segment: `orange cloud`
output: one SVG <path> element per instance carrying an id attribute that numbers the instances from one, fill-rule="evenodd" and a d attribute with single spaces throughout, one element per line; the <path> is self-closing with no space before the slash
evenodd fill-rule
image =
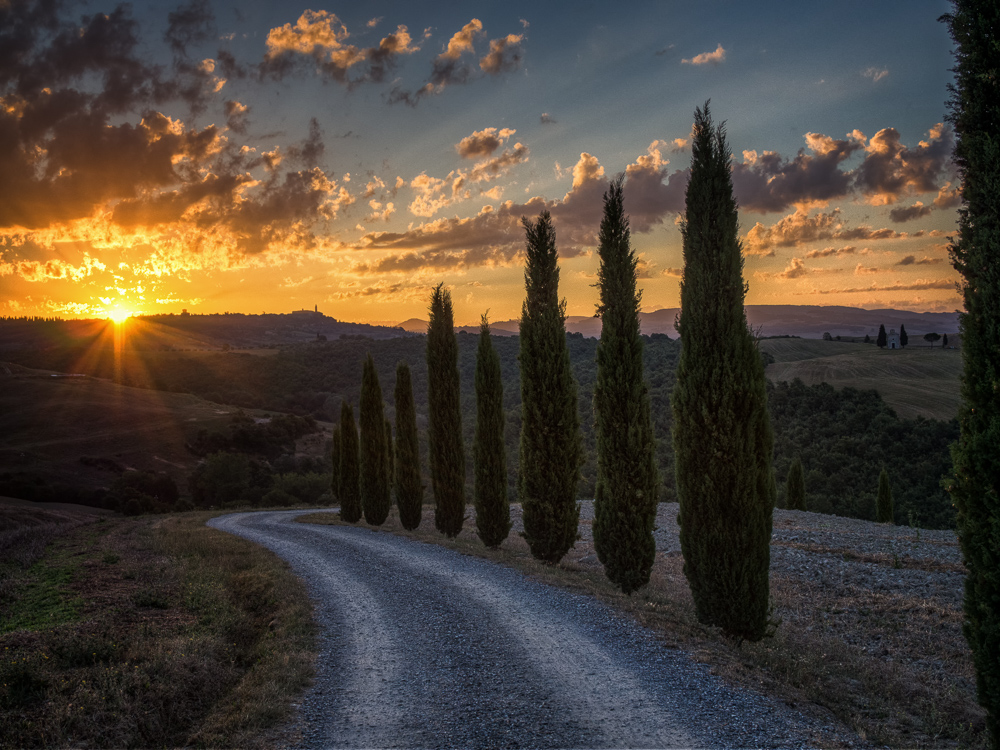
<path id="1" fill-rule="evenodd" d="M 724 61 L 726 56 L 726 52 L 722 45 L 718 44 L 716 50 L 712 52 L 707 52 L 699 54 L 691 58 L 682 59 L 682 63 L 686 64 L 697 65 L 712 64 L 716 65 Z"/>
<path id="2" fill-rule="evenodd" d="M 473 158 L 479 156 L 489 156 L 517 131 L 509 128 L 498 129 L 493 126 L 479 131 L 475 131 L 470 135 L 462 139 L 455 147 L 458 154 L 464 158 Z"/>

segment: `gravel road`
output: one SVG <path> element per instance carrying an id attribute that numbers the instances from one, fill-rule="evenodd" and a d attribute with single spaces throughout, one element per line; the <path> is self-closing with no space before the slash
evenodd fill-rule
<path id="1" fill-rule="evenodd" d="M 534 582 L 516 571 L 453 551 L 355 527 L 306 525 L 292 520 L 305 511 L 238 513 L 213 519 L 209 525 L 259 543 L 279 554 L 307 582 L 322 630 L 316 680 L 300 705 L 301 747 L 785 747 L 852 743 L 844 728 L 800 713 L 776 700 L 727 685 L 687 655 L 662 646 L 650 632 L 593 599 Z"/>

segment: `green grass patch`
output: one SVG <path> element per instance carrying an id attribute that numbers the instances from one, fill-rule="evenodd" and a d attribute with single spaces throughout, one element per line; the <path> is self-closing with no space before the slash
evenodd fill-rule
<path id="1" fill-rule="evenodd" d="M 315 651 L 315 627 L 305 588 L 280 559 L 259 546 L 204 526 L 210 513 L 190 513 L 156 518 L 116 519 L 71 531 L 50 544 L 43 557 L 30 568 L 11 573 L 21 597 L 2 603 L 5 627 L 0 640 L 0 747 L 90 746 L 95 747 L 159 747 L 170 746 L 262 748 L 289 742 L 279 734 L 290 715 L 290 706 L 309 683 Z M 53 616 L 72 602 L 73 620 Z"/>

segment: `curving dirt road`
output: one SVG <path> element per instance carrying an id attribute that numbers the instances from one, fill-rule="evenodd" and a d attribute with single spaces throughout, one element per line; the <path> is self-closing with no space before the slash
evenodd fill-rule
<path id="1" fill-rule="evenodd" d="M 357 527 L 317 526 L 297 523 L 292 519 L 305 511 L 237 513 L 211 520 L 210 526 L 247 538 L 278 553 L 308 584 L 322 630 L 316 682 L 301 703 L 304 747 L 705 747 L 800 746 L 814 743 L 827 728 L 766 697 L 728 687 L 684 654 L 662 647 L 651 634 L 592 599 L 534 582 L 510 569 L 444 549 Z"/>

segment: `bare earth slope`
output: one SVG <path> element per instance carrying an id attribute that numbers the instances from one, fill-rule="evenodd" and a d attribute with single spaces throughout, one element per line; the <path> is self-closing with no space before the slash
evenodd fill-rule
<path id="1" fill-rule="evenodd" d="M 266 546 L 281 555 L 308 584 L 323 631 L 317 679 L 301 708 L 305 747 L 719 747 L 832 745 L 852 739 L 843 727 L 824 726 L 777 701 L 748 690 L 730 687 L 682 652 L 670 650 L 632 620 L 593 599 L 532 581 L 516 571 L 439 547 L 361 528 L 298 524 L 292 519 L 304 511 L 240 513 L 213 519 L 210 524 Z"/>

